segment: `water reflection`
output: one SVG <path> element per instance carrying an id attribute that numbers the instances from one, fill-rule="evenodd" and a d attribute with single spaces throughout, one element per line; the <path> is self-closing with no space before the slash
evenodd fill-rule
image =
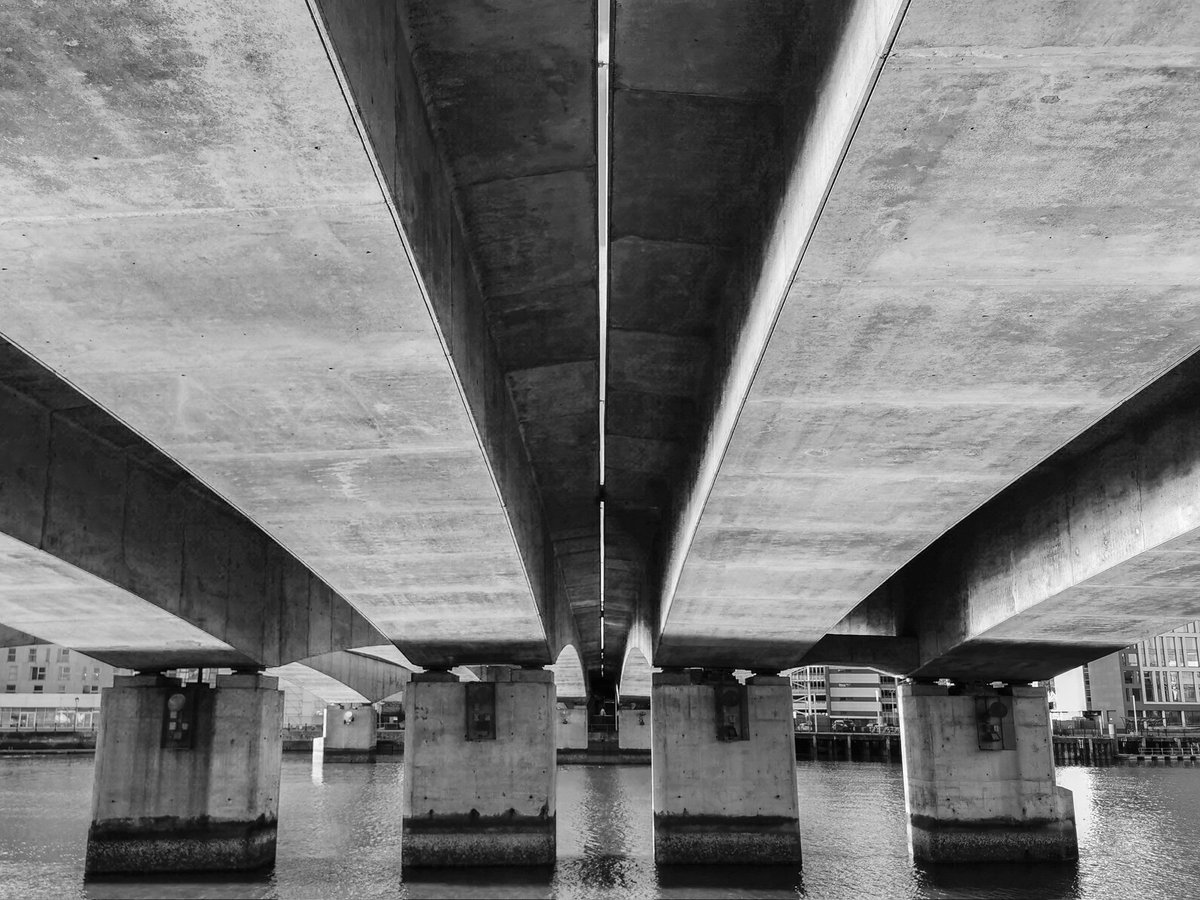
<path id="1" fill-rule="evenodd" d="M 1200 797 L 1200 770 L 1190 765 L 1059 769 L 1060 783 L 1074 791 L 1082 857 L 1078 865 L 914 866 L 907 855 L 901 772 L 896 764 L 805 762 L 798 765 L 804 860 L 803 873 L 766 867 L 656 867 L 653 862 L 649 767 L 562 767 L 558 779 L 558 863 L 552 868 L 529 870 L 429 870 L 407 873 L 400 869 L 402 767 L 400 759 L 382 759 L 374 765 L 323 764 L 318 772 L 309 756 L 285 756 L 281 789 L 278 863 L 274 871 L 257 877 L 83 882 L 82 865 L 91 805 L 92 759 L 77 757 L 0 757 L 0 897 L 228 897 L 247 898 L 376 897 L 413 899 L 443 897 L 551 897 L 575 900 L 610 898 L 801 897 L 826 898 L 1073 898 L 1096 900 L 1149 896 L 1200 896 L 1194 845 Z"/>

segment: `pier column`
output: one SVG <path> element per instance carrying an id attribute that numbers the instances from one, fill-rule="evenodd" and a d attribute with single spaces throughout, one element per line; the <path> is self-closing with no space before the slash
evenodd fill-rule
<path id="1" fill-rule="evenodd" d="M 562 698 L 557 700 L 556 711 L 556 745 L 558 750 L 586 750 L 588 745 L 587 698 Z"/>
<path id="2" fill-rule="evenodd" d="M 911 851 L 915 860 L 933 862 L 1005 861 L 1010 860 L 1064 861 L 1076 859 L 1078 854 L 1072 792 L 1056 785 L 1046 688 L 1017 686 L 1002 691 L 986 688 L 969 690 L 922 684 L 905 684 L 898 690 L 902 736 L 901 744 Z"/>
<path id="3" fill-rule="evenodd" d="M 274 864 L 281 760 L 282 695 L 275 679 L 255 674 L 219 675 L 216 688 L 153 675 L 120 676 L 103 692 L 94 777 L 92 826 L 89 830 L 85 869 L 88 874 L 175 872 L 212 872 L 256 869 Z"/>
<path id="4" fill-rule="evenodd" d="M 652 746 L 651 734 L 652 726 L 651 702 L 649 697 L 622 697 L 618 705 L 618 745 L 622 751 L 650 751 Z"/>
<path id="5" fill-rule="evenodd" d="M 371 705 L 335 704 L 326 708 L 324 718 L 324 741 L 323 746 L 324 760 L 328 762 L 375 762 L 377 720 L 375 710 Z"/>
<path id="6" fill-rule="evenodd" d="M 486 682 L 461 682 L 449 672 L 415 673 L 406 691 L 406 729 L 402 853 L 402 866 L 549 865 L 555 862 L 556 715 L 553 673 L 543 670 L 488 668 Z"/>
<path id="7" fill-rule="evenodd" d="M 735 683 L 705 683 L 698 671 L 654 673 L 652 692 L 652 767 L 655 861 L 660 864 L 798 864 L 801 858 L 791 692 L 788 678 L 754 676 L 744 687 Z"/>

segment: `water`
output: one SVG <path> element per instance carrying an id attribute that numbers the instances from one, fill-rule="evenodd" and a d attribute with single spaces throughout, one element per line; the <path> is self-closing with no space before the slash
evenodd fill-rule
<path id="1" fill-rule="evenodd" d="M 1074 791 L 1081 855 L 1079 865 L 920 867 L 907 859 L 901 768 L 893 764 L 802 762 L 798 764 L 804 848 L 804 872 L 756 867 L 658 868 L 653 864 L 649 767 L 560 767 L 558 777 L 558 863 L 552 870 L 432 871 L 415 880 L 401 878 L 399 855 L 402 768 L 398 759 L 383 759 L 374 765 L 328 764 L 315 771 L 308 756 L 286 755 L 283 768 L 277 865 L 272 873 L 250 880 L 83 881 L 82 865 L 91 805 L 92 759 L 86 756 L 0 758 L 0 897 L 227 897 L 250 898 L 378 897 L 550 897 L 574 900 L 609 898 L 808 897 L 835 900 L 842 898 L 1142 898 L 1200 896 L 1200 867 L 1195 848 L 1200 815 L 1200 768 L 1187 764 L 1058 769 L 1060 783 Z"/>

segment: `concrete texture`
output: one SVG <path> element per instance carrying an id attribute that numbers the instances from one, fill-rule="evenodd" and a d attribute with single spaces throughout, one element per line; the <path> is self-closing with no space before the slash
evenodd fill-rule
<path id="1" fill-rule="evenodd" d="M 179 690 L 179 681 L 152 676 L 117 676 L 113 687 L 104 690 L 94 778 L 93 819 L 89 833 L 85 868 L 89 875 L 188 871 L 215 872 L 262 868 L 274 864 L 281 756 L 280 726 L 283 700 L 275 679 L 252 675 L 219 676 L 215 691 L 204 686 L 197 692 L 192 749 L 160 747 L 167 698 Z"/>
<path id="2" fill-rule="evenodd" d="M 950 530 L 880 588 L 847 620 L 907 634 L 920 646 L 916 660 L 898 671 L 934 678 L 1038 680 L 1116 650 L 1146 636 L 1174 629 L 1200 615 L 1192 585 L 1200 551 L 1200 518 L 1195 501 L 1200 460 L 1195 424 L 1200 413 L 1200 357 L 1190 358 L 1101 420 Z M 891 620 L 878 613 L 890 607 Z"/>
<path id="3" fill-rule="evenodd" d="M 909 7 L 786 297 L 729 442 L 706 448 L 721 463 L 692 541 L 673 548 L 687 557 L 654 657 L 656 663 L 788 665 L 932 540 L 1200 344 L 1200 311 L 1193 288 L 1200 278 L 1200 227 L 1188 201 L 1195 183 L 1200 104 L 1193 72 L 1200 58 L 1200 8 L 1185 2 L 1010 5 L 1000 17 L 991 4 L 914 0 Z M 1036 633 L 1051 637 L 1062 623 L 1047 617 Z"/>
<path id="4" fill-rule="evenodd" d="M 17 471 L 0 477 L 10 533 L 0 548 L 18 578 L 0 592 L 0 621 L 119 664 L 281 662 L 391 640 L 414 665 L 549 664 L 570 645 L 590 678 L 599 667 L 599 440 L 606 447 L 606 677 L 635 645 L 657 664 L 780 669 L 806 661 L 871 661 L 920 674 L 1045 673 L 1197 613 L 1188 587 L 1193 524 L 1187 502 L 1188 431 L 1167 425 L 1130 479 L 1119 446 L 1081 483 L 1050 497 L 1072 504 L 1066 514 L 1029 505 L 987 524 L 957 586 L 872 594 L 939 537 L 1200 344 L 1200 230 L 1189 198 L 1196 179 L 1200 10 L 1184 0 L 1049 5 L 1020 0 L 999 17 L 985 1 L 620 0 L 612 8 L 610 229 L 597 231 L 595 2 L 551 0 L 356 2 L 273 0 L 250 11 L 207 0 L 183 8 L 71 0 L 0 10 L 0 111 L 8 139 L 0 151 L 0 329 L 85 394 L 86 404 L 62 406 L 58 381 L 30 408 L 24 370 L 0 373 L 4 453 Z M 156 494 L 106 410 L 287 549 L 277 571 L 219 510 L 200 509 L 194 543 L 159 554 Z M 610 245 L 608 319 L 599 321 L 597 241 Z M 260 572 L 310 601 L 273 607 Z M 1067 522 L 1079 563 L 1064 564 L 1053 535 Z M 597 433 L 601 364 L 607 376 L 606 434 Z M 1123 597 L 1156 598 L 1157 610 L 1117 612 Z M 357 640 L 351 607 L 379 631 Z M 1015 554 L 1006 562 L 987 556 L 994 537 Z"/>
<path id="5" fill-rule="evenodd" d="M 506 647 L 488 661 L 548 663 L 567 642 L 579 648 L 591 668 L 598 664 L 598 358 L 594 71 L 595 5 L 554 0 L 510 0 L 482 5 L 464 0 L 394 4 L 378 0 L 364 4 L 319 3 L 331 42 L 357 106 L 374 154 L 497 485 L 548 638 L 550 657 Z M 479 635 L 505 632 L 479 628 Z"/>
<path id="6" fill-rule="evenodd" d="M 902 755 L 911 852 L 917 861 L 939 863 L 997 861 L 1064 861 L 1076 859 L 1078 853 L 1072 792 L 1056 786 L 1046 689 L 1015 686 L 1004 696 L 985 688 L 957 693 L 936 685 L 902 684 L 899 688 Z M 1012 712 L 1015 745 L 1012 749 L 980 750 L 976 696 L 1006 705 Z"/>
<path id="7" fill-rule="evenodd" d="M 698 671 L 655 673 L 652 698 L 653 732 L 652 766 L 655 860 L 656 864 L 800 864 L 801 854 L 790 680 L 780 677 L 757 677 L 747 682 L 749 740 L 721 741 L 717 739 L 717 715 L 713 683 L 698 683 Z"/>
<path id="8" fill-rule="evenodd" d="M 554 685 L 549 671 L 489 668 L 486 675 L 495 685 L 495 740 L 466 741 L 466 685 L 449 673 L 417 673 L 407 690 L 402 853 L 403 868 L 432 866 L 553 865 L 555 858 L 556 717 Z"/>
<path id="9" fill-rule="evenodd" d="M 618 709 L 618 747 L 622 750 L 638 750 L 651 751 L 653 746 L 652 735 L 652 715 L 649 701 L 639 701 L 623 700 Z"/>
<path id="10" fill-rule="evenodd" d="M 377 658 L 356 650 L 331 653 L 305 659 L 301 662 L 269 670 L 268 674 L 283 678 L 306 689 L 330 703 L 373 703 L 400 695 L 411 677 L 412 670 L 396 662 Z M 396 652 L 390 645 L 383 649 Z"/>
<path id="11" fill-rule="evenodd" d="M 518 430 L 484 420 L 475 399 L 503 382 L 451 367 L 441 340 L 464 351 L 474 319 L 434 325 L 305 3 L 281 0 L 238 11 L 218 2 L 139 6 L 87 0 L 42 6 L 7 4 L 0 13 L 7 50 L 0 61 L 0 110 L 9 140 L 0 158 L 0 187 L 7 198 L 0 230 L 2 332 L 73 383 L 256 522 L 422 665 L 504 660 L 548 664 L 555 598 L 530 596 L 552 568 L 539 543 L 518 540 L 536 516 L 513 492 L 525 454 Z M 459 233 L 455 254 L 439 247 L 442 281 L 471 275 Z M 481 452 L 476 426 L 486 437 L 491 458 Z M 290 659 L 336 648 L 315 647 Z M 465 410 L 459 382 L 473 403 Z"/>
<path id="12" fill-rule="evenodd" d="M 555 731 L 555 745 L 557 750 L 573 750 L 586 749 L 588 745 L 588 721 L 586 699 L 575 701 L 560 699 L 556 703 L 555 716 L 556 720 Z"/>
<path id="13" fill-rule="evenodd" d="M 0 419 L 8 424 L 0 434 L 0 541 L 7 581 L 0 595 L 0 619 L 47 640 L 74 648 L 119 666 L 138 668 L 272 664 L 384 639 L 367 620 L 249 519 L 132 430 L 9 343 L 0 340 Z M 85 618 L 75 614 L 80 607 L 90 610 Z"/>
<path id="14" fill-rule="evenodd" d="M 377 717 L 374 709 L 371 705 L 340 704 L 327 707 L 324 713 L 323 748 L 324 760 L 328 762 L 374 762 L 376 751 L 376 735 Z"/>

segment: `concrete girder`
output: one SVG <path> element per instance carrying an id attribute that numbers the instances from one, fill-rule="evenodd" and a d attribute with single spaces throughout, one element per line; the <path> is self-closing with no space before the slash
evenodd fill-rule
<path id="1" fill-rule="evenodd" d="M 0 550 L 5 578 L 0 591 L 0 618 L 14 627 L 113 664 L 133 668 L 163 668 L 172 666 L 269 665 L 383 639 L 365 618 L 256 525 L 126 426 L 7 342 L 0 340 Z"/>
<path id="2" fill-rule="evenodd" d="M 512 418 L 503 383 L 479 369 L 454 373 L 442 346 L 470 347 L 483 324 L 477 306 L 447 320 L 439 338 L 306 6 L 298 0 L 274 0 L 245 9 L 207 0 L 168 9 L 88 0 L 37 7 L 8 3 L 0 13 L 0 27 L 16 50 L 1 59 L 0 114 L 11 139 L 0 154 L 0 184 L 6 199 L 0 233 L 2 330 L 238 507 L 349 600 L 417 663 L 449 666 L 461 661 L 550 662 L 557 633 L 571 630 L 541 589 L 553 567 L 540 542 L 537 512 L 521 500 L 531 489 L 519 430 L 469 418 L 459 388 L 500 417 Z M 437 271 L 424 270 L 437 288 L 473 279 L 460 237 Z M 430 214 L 417 228 L 444 228 L 450 219 Z M 475 424 L 490 443 L 492 469 L 480 448 Z"/>
<path id="3" fill-rule="evenodd" d="M 404 687 L 411 679 L 412 672 L 405 667 L 351 650 L 319 655 L 267 671 L 268 675 L 276 676 L 308 691 L 328 703 L 372 703 L 388 699 L 403 691 Z"/>
<path id="4" fill-rule="evenodd" d="M 613 532 L 607 556 L 628 562 L 610 577 L 611 591 L 639 598 L 638 617 L 653 630 L 655 664 L 671 646 L 657 640 L 724 448 L 792 272 L 813 227 L 904 3 L 714 2 L 700 7 L 675 0 L 631 0 L 616 7 L 613 38 L 611 288 L 609 313 L 608 496 Z M 720 623 L 709 620 L 683 638 L 687 653 L 675 660 L 707 662 L 707 645 L 720 639 Z"/>
<path id="5" fill-rule="evenodd" d="M 778 317 L 728 442 L 710 441 L 707 451 L 720 465 L 691 540 L 682 528 L 674 551 L 681 573 L 654 657 L 655 663 L 793 666 L 882 582 L 962 518 L 1200 344 L 1199 229 L 1191 199 L 1198 174 L 1193 146 L 1200 137 L 1200 90 L 1191 75 L 1200 61 L 1200 7 L 1161 1 L 1133 8 L 1119 1 L 1049 8 L 1036 2 L 1010 4 L 1001 17 L 990 4 L 912 0 L 858 124 Z M 871 69 L 863 53 L 860 85 Z"/>
<path id="6" fill-rule="evenodd" d="M 578 653 L 573 646 L 569 645 L 563 648 L 554 664 L 548 668 L 553 672 L 557 698 L 586 698 L 588 694 L 588 684 L 587 673 L 583 667 Z"/>
<path id="7" fill-rule="evenodd" d="M 885 583 L 863 606 L 893 609 L 896 632 L 919 642 L 919 658 L 902 674 L 962 680 L 1034 680 L 1046 678 L 1200 617 L 1196 580 L 1200 562 L 1200 356 L 1193 356 L 1125 403 L 961 522 Z M 865 618 L 856 610 L 848 623 Z"/>
<path id="8" fill-rule="evenodd" d="M 325 30 L 380 173 L 502 499 L 550 645 L 548 656 L 531 648 L 482 661 L 549 663 L 567 643 L 599 651 L 598 616 L 586 615 L 598 595 L 597 424 L 596 184 L 594 74 L 595 4 L 537 0 L 510 0 L 485 6 L 456 0 L 398 5 L 380 0 L 347 5 L 317 1 Z"/>

